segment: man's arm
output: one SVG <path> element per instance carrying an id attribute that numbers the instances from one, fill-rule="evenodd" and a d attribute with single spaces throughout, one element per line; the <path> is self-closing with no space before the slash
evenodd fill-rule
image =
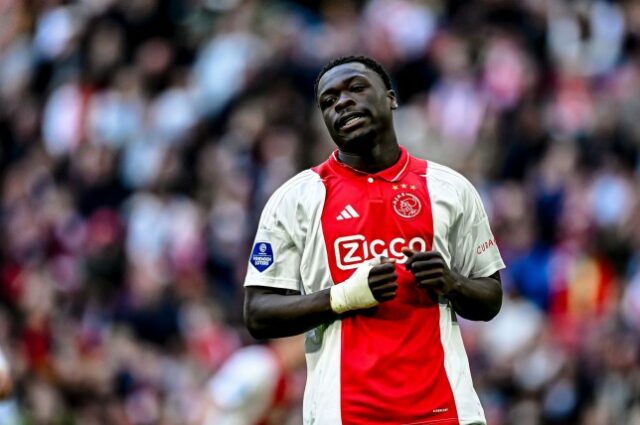
<path id="1" fill-rule="evenodd" d="M 490 320 L 497 315 L 501 307 L 502 301 L 502 286 L 499 271 L 488 277 L 474 278 L 467 278 L 449 269 L 446 263 L 439 253 L 433 251 L 425 252 L 418 252 L 405 248 L 402 252 L 409 257 L 406 267 L 413 274 L 419 287 L 438 295 L 442 295 L 451 301 L 454 311 L 461 316 L 469 320 L 484 321 Z"/>
<path id="2" fill-rule="evenodd" d="M 259 286 L 249 286 L 245 288 L 244 314 L 246 326 L 253 337 L 257 339 L 268 339 L 296 335 L 337 319 L 344 313 L 351 310 L 365 309 L 395 298 L 397 287 L 397 276 L 394 262 L 385 258 L 380 264 L 359 269 L 346 281 L 327 289 L 310 294 L 303 295 L 295 291 Z"/>
<path id="3" fill-rule="evenodd" d="M 498 313 L 502 304 L 502 289 L 500 275 L 497 270 L 493 275 L 487 277 L 477 278 L 467 278 L 457 274 L 453 290 L 448 293 L 447 297 L 451 302 L 455 311 L 461 316 L 469 320 L 484 321 L 488 321 L 494 318 Z"/>
<path id="4" fill-rule="evenodd" d="M 323 290 L 312 294 L 303 295 L 295 291 L 256 286 L 245 287 L 244 315 L 247 328 L 253 337 L 257 339 L 277 338 L 296 335 L 307 331 L 325 323 L 330 322 L 338 318 L 338 314 L 332 310 L 330 302 L 330 289 Z"/>

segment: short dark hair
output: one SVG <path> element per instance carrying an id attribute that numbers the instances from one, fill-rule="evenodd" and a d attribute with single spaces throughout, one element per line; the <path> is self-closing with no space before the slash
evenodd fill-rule
<path id="1" fill-rule="evenodd" d="M 316 100 L 318 96 L 318 88 L 319 82 L 322 76 L 331 69 L 337 66 L 348 63 L 356 62 L 361 63 L 378 74 L 381 78 L 387 90 L 391 90 L 392 88 L 391 78 L 381 64 L 369 57 L 360 55 L 351 55 L 349 56 L 342 56 L 331 61 L 324 66 L 319 73 L 316 79 L 314 87 L 314 93 Z"/>

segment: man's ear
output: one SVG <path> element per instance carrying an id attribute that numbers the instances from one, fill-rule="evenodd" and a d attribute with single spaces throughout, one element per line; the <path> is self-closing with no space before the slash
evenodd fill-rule
<path id="1" fill-rule="evenodd" d="M 388 90 L 387 93 L 387 97 L 389 98 L 390 102 L 391 109 L 394 110 L 398 108 L 398 105 L 395 92 L 393 91 L 395 90 Z"/>

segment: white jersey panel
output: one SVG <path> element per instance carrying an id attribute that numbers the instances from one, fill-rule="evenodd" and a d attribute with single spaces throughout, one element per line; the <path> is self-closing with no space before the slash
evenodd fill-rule
<path id="1" fill-rule="evenodd" d="M 444 352 L 444 365 L 454 397 L 460 425 L 486 425 L 486 421 L 481 403 L 473 387 L 468 360 L 461 335 L 458 323 L 453 320 L 453 314 L 449 304 L 440 304 L 440 329 L 441 341 Z"/>
<path id="2" fill-rule="evenodd" d="M 254 246 L 249 263 L 245 286 L 263 286 L 295 290 L 307 295 L 333 286 L 321 222 L 326 189 L 319 175 L 311 170 L 306 170 L 289 180 L 271 196 L 262 214 L 256 235 Z M 305 333 L 305 348 L 307 368 L 307 380 L 305 390 L 303 414 L 305 423 L 324 424 L 340 424 L 340 378 L 341 322 L 338 320 Z M 270 255 L 260 254 L 260 244 L 269 244 Z"/>
<path id="3" fill-rule="evenodd" d="M 310 331 L 305 334 L 305 349 L 307 368 L 307 379 L 303 407 L 304 424 L 341 424 L 340 375 L 341 349 L 341 321 L 337 320 L 331 323 L 320 326 Z M 330 288 L 334 283 L 331 276 L 326 244 L 321 221 L 325 191 L 320 203 L 315 203 L 313 210 L 309 212 L 310 226 L 301 261 L 302 293 L 311 293 Z"/>
<path id="4" fill-rule="evenodd" d="M 338 425 L 342 423 L 341 414 L 340 383 L 341 377 L 340 373 L 341 355 L 341 321 L 338 320 L 327 326 L 322 326 L 309 332 L 305 336 L 305 346 L 307 365 L 307 380 L 305 390 L 303 408 L 304 425 Z"/>
<path id="5" fill-rule="evenodd" d="M 434 249 L 441 253 L 451 268 L 466 277 L 486 277 L 505 267 L 489 225 L 488 219 L 479 195 L 471 183 L 460 174 L 445 166 L 429 161 L 428 166 L 428 183 L 434 221 Z"/>
<path id="6" fill-rule="evenodd" d="M 434 231 L 433 249 L 441 254 L 452 269 L 468 277 L 489 276 L 504 266 L 490 229 L 487 217 L 479 197 L 475 189 L 466 178 L 445 166 L 429 161 L 427 171 L 427 181 L 432 208 Z M 440 337 L 445 356 L 445 368 L 454 397 L 459 418 L 461 424 L 486 424 L 484 413 L 478 397 L 473 387 L 468 360 L 461 336 L 460 329 L 450 305 L 440 304 Z M 479 246 L 484 246 L 485 250 L 478 250 Z"/>

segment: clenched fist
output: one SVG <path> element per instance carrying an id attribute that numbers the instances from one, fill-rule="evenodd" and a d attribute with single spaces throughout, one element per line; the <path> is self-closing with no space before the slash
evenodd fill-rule
<path id="1" fill-rule="evenodd" d="M 395 260 L 382 257 L 381 259 L 381 263 L 375 266 L 370 270 L 368 278 L 368 284 L 372 294 L 376 300 L 380 303 L 391 300 L 395 298 L 398 286 L 397 281 L 398 277 L 395 270 Z"/>
<path id="2" fill-rule="evenodd" d="M 432 251 L 417 251 L 406 247 L 401 250 L 408 258 L 406 265 L 407 270 L 413 274 L 418 286 L 425 289 L 431 293 L 445 297 L 455 291 L 458 283 L 458 277 L 454 272 L 450 270 L 446 262 L 438 252 Z"/>

